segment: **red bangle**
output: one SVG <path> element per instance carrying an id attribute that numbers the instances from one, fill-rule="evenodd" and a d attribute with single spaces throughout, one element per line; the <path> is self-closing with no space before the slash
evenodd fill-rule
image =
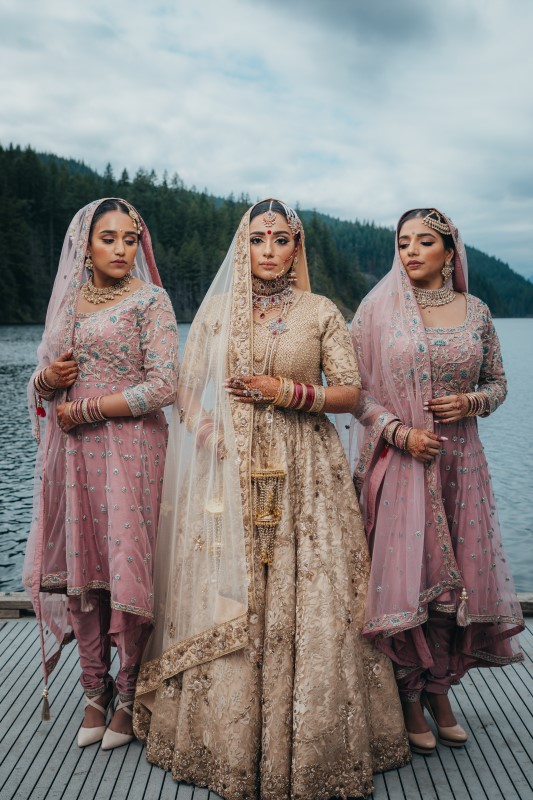
<path id="1" fill-rule="evenodd" d="M 302 399 L 303 395 L 303 385 L 298 382 L 294 382 L 294 391 L 293 395 L 289 408 L 296 408 L 300 403 Z"/>
<path id="2" fill-rule="evenodd" d="M 314 385 L 305 384 L 307 394 L 305 402 L 303 405 L 301 410 L 308 412 L 312 407 L 315 401 L 316 393 Z"/>

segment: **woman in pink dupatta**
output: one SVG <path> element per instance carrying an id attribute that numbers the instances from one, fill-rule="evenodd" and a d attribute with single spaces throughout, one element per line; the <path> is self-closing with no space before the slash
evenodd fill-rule
<path id="1" fill-rule="evenodd" d="M 45 680 L 43 718 L 49 718 L 47 679 L 58 661 L 62 647 L 74 637 L 78 642 L 86 709 L 77 740 L 80 747 L 101 740 L 106 749 L 132 740 L 131 707 L 143 648 L 153 623 L 152 557 L 154 553 L 168 428 L 161 407 L 173 401 L 177 382 L 177 326 L 170 301 L 162 286 L 153 256 L 149 232 L 135 209 L 124 200 L 108 199 L 91 203 L 76 213 L 65 238 L 38 354 L 38 366 L 27 387 L 30 412 L 35 415 L 38 450 L 35 477 L 34 512 L 24 568 L 24 583 L 32 598 L 40 630 Z M 111 643 L 118 648 L 120 666 L 115 685 L 109 674 Z M 106 731 L 107 712 L 118 689 L 119 699 L 116 716 Z"/>
<path id="2" fill-rule="evenodd" d="M 412 750 L 429 754 L 437 745 L 424 717 L 423 704 L 436 720 L 440 743 L 455 747 L 464 744 L 468 736 L 457 723 L 447 697 L 448 689 L 472 667 L 503 665 L 522 659 L 516 637 L 524 624 L 503 548 L 488 466 L 478 434 L 476 416 L 492 414 L 506 397 L 506 383 L 498 340 L 487 305 L 468 293 L 467 253 L 453 221 L 433 208 L 404 213 L 398 224 L 393 268 L 360 304 L 351 329 L 363 386 L 357 413 L 358 455 L 354 477 L 373 558 L 363 633 L 393 660 Z"/>

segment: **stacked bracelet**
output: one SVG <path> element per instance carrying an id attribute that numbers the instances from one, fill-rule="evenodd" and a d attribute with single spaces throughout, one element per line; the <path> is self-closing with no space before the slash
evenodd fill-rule
<path id="1" fill-rule="evenodd" d="M 46 399 L 50 399 L 54 395 L 56 388 L 52 386 L 46 381 L 45 376 L 45 368 L 35 376 L 34 381 L 35 392 Z"/>
<path id="2" fill-rule="evenodd" d="M 393 442 L 394 446 L 401 450 L 406 450 L 408 437 L 413 428 L 400 423 L 396 428 L 394 432 Z"/>
<path id="3" fill-rule="evenodd" d="M 405 425 L 398 420 L 393 420 L 382 430 L 382 435 L 387 443 L 401 450 L 406 450 L 408 437 L 413 428 Z"/>
<path id="4" fill-rule="evenodd" d="M 394 445 L 394 435 L 398 426 L 401 424 L 400 420 L 396 419 L 386 425 L 382 432 L 382 436 L 386 441 L 390 445 Z"/>
<path id="5" fill-rule="evenodd" d="M 313 413 L 320 413 L 324 407 L 325 401 L 325 387 L 320 385 L 313 385 L 296 382 L 284 377 L 277 376 L 280 381 L 280 387 L 276 396 L 272 402 L 276 406 Z"/>
<path id="6" fill-rule="evenodd" d="M 470 417 L 487 414 L 489 410 L 488 396 L 482 392 L 474 392 L 465 394 L 469 404 L 469 410 L 465 416 Z"/>
<path id="7" fill-rule="evenodd" d="M 106 418 L 101 409 L 101 404 L 102 396 L 85 398 L 75 400 L 70 403 L 68 411 L 71 420 L 75 425 L 105 421 Z"/>

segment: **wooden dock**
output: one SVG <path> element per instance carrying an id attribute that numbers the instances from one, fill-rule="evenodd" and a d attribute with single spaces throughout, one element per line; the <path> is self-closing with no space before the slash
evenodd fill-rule
<path id="1" fill-rule="evenodd" d="M 4 800 L 183 800 L 220 800 L 214 792 L 175 782 L 166 772 L 147 764 L 142 745 L 137 741 L 114 751 L 102 752 L 97 744 L 81 750 L 76 746 L 76 735 L 82 716 L 82 691 L 78 681 L 79 669 L 75 644 L 67 647 L 51 681 L 52 718 L 50 722 L 40 722 L 41 672 L 35 618 L 16 619 L 0 620 L 0 797 Z M 533 619 L 521 638 L 526 662 L 501 669 L 473 670 L 453 692 L 458 719 L 471 735 L 467 747 L 455 750 L 439 746 L 434 754 L 428 757 L 414 755 L 411 765 L 375 777 L 374 800 L 533 800 L 533 685 L 531 673 L 533 662 Z"/>

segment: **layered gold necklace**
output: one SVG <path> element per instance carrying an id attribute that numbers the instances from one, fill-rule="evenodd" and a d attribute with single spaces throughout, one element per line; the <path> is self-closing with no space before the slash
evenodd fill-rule
<path id="1" fill-rule="evenodd" d="M 111 286 L 100 288 L 94 286 L 93 277 L 89 277 L 88 281 L 81 287 L 81 294 L 84 299 L 90 303 L 96 305 L 105 303 L 114 299 L 125 293 L 130 291 L 130 283 L 132 279 L 131 271 L 121 279 Z"/>
<path id="2" fill-rule="evenodd" d="M 441 306 L 452 302 L 455 298 L 455 292 L 451 288 L 444 286 L 438 289 L 424 289 L 414 286 L 413 287 L 413 292 L 420 308 L 433 307 Z"/>

